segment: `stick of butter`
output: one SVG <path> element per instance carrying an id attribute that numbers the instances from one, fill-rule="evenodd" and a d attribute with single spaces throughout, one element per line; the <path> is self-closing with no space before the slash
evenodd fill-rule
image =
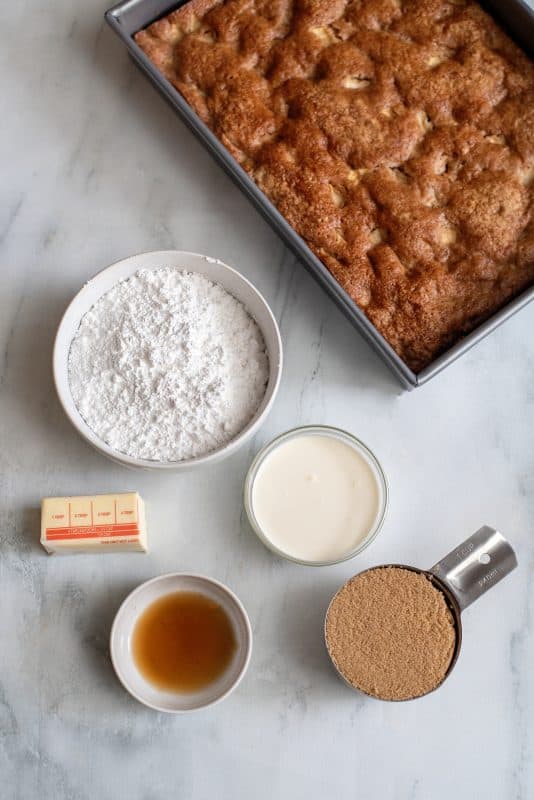
<path id="1" fill-rule="evenodd" d="M 147 538 L 144 503 L 136 492 L 129 493 L 53 498 L 44 498 L 42 502 L 41 525 L 41 543 L 48 553 L 116 551 L 128 551 L 147 552 Z"/>

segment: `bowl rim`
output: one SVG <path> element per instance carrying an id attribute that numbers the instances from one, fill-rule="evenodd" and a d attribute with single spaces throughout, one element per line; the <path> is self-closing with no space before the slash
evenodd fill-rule
<path id="1" fill-rule="evenodd" d="M 283 346 L 279 326 L 272 310 L 263 295 L 252 282 L 236 269 L 214 257 L 192 251 L 178 250 L 156 250 L 137 253 L 108 265 L 89 278 L 72 298 L 63 313 L 55 335 L 52 358 L 52 370 L 56 394 L 66 416 L 82 438 L 100 453 L 116 462 L 129 467 L 154 470 L 178 471 L 213 463 L 232 454 L 249 438 L 255 434 L 269 413 L 278 393 L 283 369 Z M 155 256 L 168 259 L 191 258 L 217 265 L 225 273 L 231 273 L 240 282 L 247 286 L 262 307 L 270 324 L 275 343 L 274 353 L 271 353 L 265 332 L 250 308 L 243 304 L 262 332 L 269 360 L 269 375 L 264 396 L 255 414 L 238 434 L 224 445 L 204 455 L 178 461 L 155 461 L 130 456 L 111 447 L 93 431 L 85 421 L 73 402 L 75 413 L 70 408 L 66 398 L 70 393 L 68 373 L 68 355 L 72 338 L 67 349 L 66 361 L 61 356 L 69 312 L 89 287 L 112 271 L 116 271 L 129 262 L 134 265 L 136 261 Z M 138 269 L 151 268 L 139 263 Z M 117 279 L 116 284 L 132 276 Z M 79 316 L 78 325 L 84 315 L 85 311 Z M 185 266 L 186 271 L 196 271 Z M 221 282 L 222 289 L 228 290 Z"/>
<path id="2" fill-rule="evenodd" d="M 247 517 L 252 529 L 261 542 L 272 552 L 277 556 L 302 566 L 319 567 L 337 565 L 350 560 L 366 549 L 376 538 L 384 525 L 389 507 L 389 483 L 385 472 L 379 460 L 373 451 L 362 441 L 350 432 L 338 427 L 324 424 L 307 424 L 289 429 L 281 433 L 265 444 L 258 452 L 254 458 L 247 472 L 243 489 L 243 501 Z M 330 436 L 343 440 L 360 452 L 366 457 L 374 468 L 382 497 L 381 504 L 374 523 L 366 537 L 353 550 L 339 558 L 326 560 L 312 560 L 300 559 L 285 552 L 273 544 L 262 529 L 254 513 L 252 496 L 255 477 L 264 460 L 280 445 L 292 438 L 305 434 Z"/>
<path id="3" fill-rule="evenodd" d="M 248 614 L 243 604 L 234 592 L 225 584 L 213 578 L 199 573 L 171 572 L 158 575 L 138 585 L 124 598 L 115 614 L 109 636 L 109 649 L 111 662 L 116 675 L 125 690 L 140 703 L 158 712 L 174 714 L 187 714 L 197 712 L 217 704 L 226 698 L 236 689 L 243 679 L 248 669 L 252 655 L 253 639 L 252 628 Z M 245 636 L 244 649 L 245 655 L 243 663 L 237 676 L 228 689 L 209 701 L 186 709 L 172 709 L 152 703 L 141 696 L 129 685 L 119 666 L 116 649 L 117 630 L 121 615 L 134 598 L 149 586 L 170 578 L 188 578 L 200 583 L 208 583 L 215 586 L 228 596 L 235 606 L 245 628 Z"/>

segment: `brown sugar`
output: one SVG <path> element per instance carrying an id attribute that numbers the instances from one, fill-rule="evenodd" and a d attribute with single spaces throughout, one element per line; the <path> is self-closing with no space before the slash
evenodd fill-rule
<path id="1" fill-rule="evenodd" d="M 361 573 L 345 584 L 335 596 L 328 611 L 326 625 L 326 642 L 331 657 L 340 674 L 355 688 L 384 700 L 406 700 L 426 694 L 436 688 L 444 679 L 453 657 L 456 640 L 456 631 L 453 616 L 441 591 L 423 574 L 399 567 L 383 567 Z"/>
<path id="2" fill-rule="evenodd" d="M 416 372 L 534 281 L 534 65 L 474 0 L 243 0 L 193 0 L 134 36 L 140 47 L 289 222 L 404 361 Z"/>

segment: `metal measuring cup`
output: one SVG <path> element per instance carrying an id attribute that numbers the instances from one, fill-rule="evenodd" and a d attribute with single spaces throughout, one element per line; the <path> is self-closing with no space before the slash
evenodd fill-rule
<path id="1" fill-rule="evenodd" d="M 430 693 L 440 687 L 450 674 L 458 659 L 462 638 L 461 612 L 517 567 L 517 560 L 514 550 L 507 540 L 496 530 L 488 526 L 483 526 L 428 570 L 401 564 L 382 564 L 358 574 L 386 567 L 396 567 L 425 575 L 442 593 L 452 614 L 455 626 L 456 638 L 453 656 L 446 673 L 440 683 L 426 694 Z M 349 682 L 337 667 L 328 648 L 327 631 L 328 613 L 337 593 L 329 605 L 325 618 L 324 633 L 327 650 L 338 675 L 352 688 L 362 691 Z M 404 700 L 392 700 L 391 702 L 403 702 Z M 381 699 L 385 699 L 374 695 L 368 695 Z"/>

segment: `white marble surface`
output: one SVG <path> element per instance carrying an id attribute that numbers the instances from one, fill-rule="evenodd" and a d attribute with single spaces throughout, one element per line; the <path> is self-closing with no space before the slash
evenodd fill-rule
<path id="1" fill-rule="evenodd" d="M 23 0 L 4 7 L 0 72 L 5 109 L 0 132 L 3 172 L 1 185 L 0 442 L 0 796 L 9 800 L 157 800 L 168 797 L 199 800 L 344 799 L 418 800 L 527 799 L 534 797 L 533 571 L 534 467 L 534 308 L 525 310 L 434 381 L 414 393 L 402 393 L 377 358 L 135 69 L 102 21 L 106 0 Z M 173 247 L 196 250 L 224 259 L 252 279 L 271 303 L 281 324 L 287 358 L 281 393 L 267 425 L 248 448 L 211 471 L 178 476 L 129 472 L 95 454 L 71 429 L 54 395 L 50 366 L 52 342 L 63 309 L 82 283 L 101 267 L 136 251 Z M 441 691 L 411 704 L 384 704 L 350 692 L 331 671 L 322 644 L 322 621 L 328 599 L 345 578 L 368 565 L 395 560 L 428 566 L 483 522 L 498 525 L 517 547 L 520 568 L 464 614 L 464 648 L 457 668 Z M 283 429 L 305 422 L 335 423 L 360 435 L 381 457 L 391 483 L 391 510 L 381 536 L 364 555 L 343 566 L 315 570 L 277 561 L 250 533 L 241 511 L 241 489 L 247 466 L 258 446 Z M 107 643 L 111 620 L 124 595 L 139 582 L 168 570 L 200 571 L 227 582 L 247 605 L 256 643 L 249 673 L 237 692 L 214 710 L 180 718 L 158 714 L 140 706 L 124 692 L 112 672 Z M 147 500 L 152 549 L 150 555 L 47 557 L 38 545 L 39 503 L 42 495 L 97 492 L 137 488 Z"/>

